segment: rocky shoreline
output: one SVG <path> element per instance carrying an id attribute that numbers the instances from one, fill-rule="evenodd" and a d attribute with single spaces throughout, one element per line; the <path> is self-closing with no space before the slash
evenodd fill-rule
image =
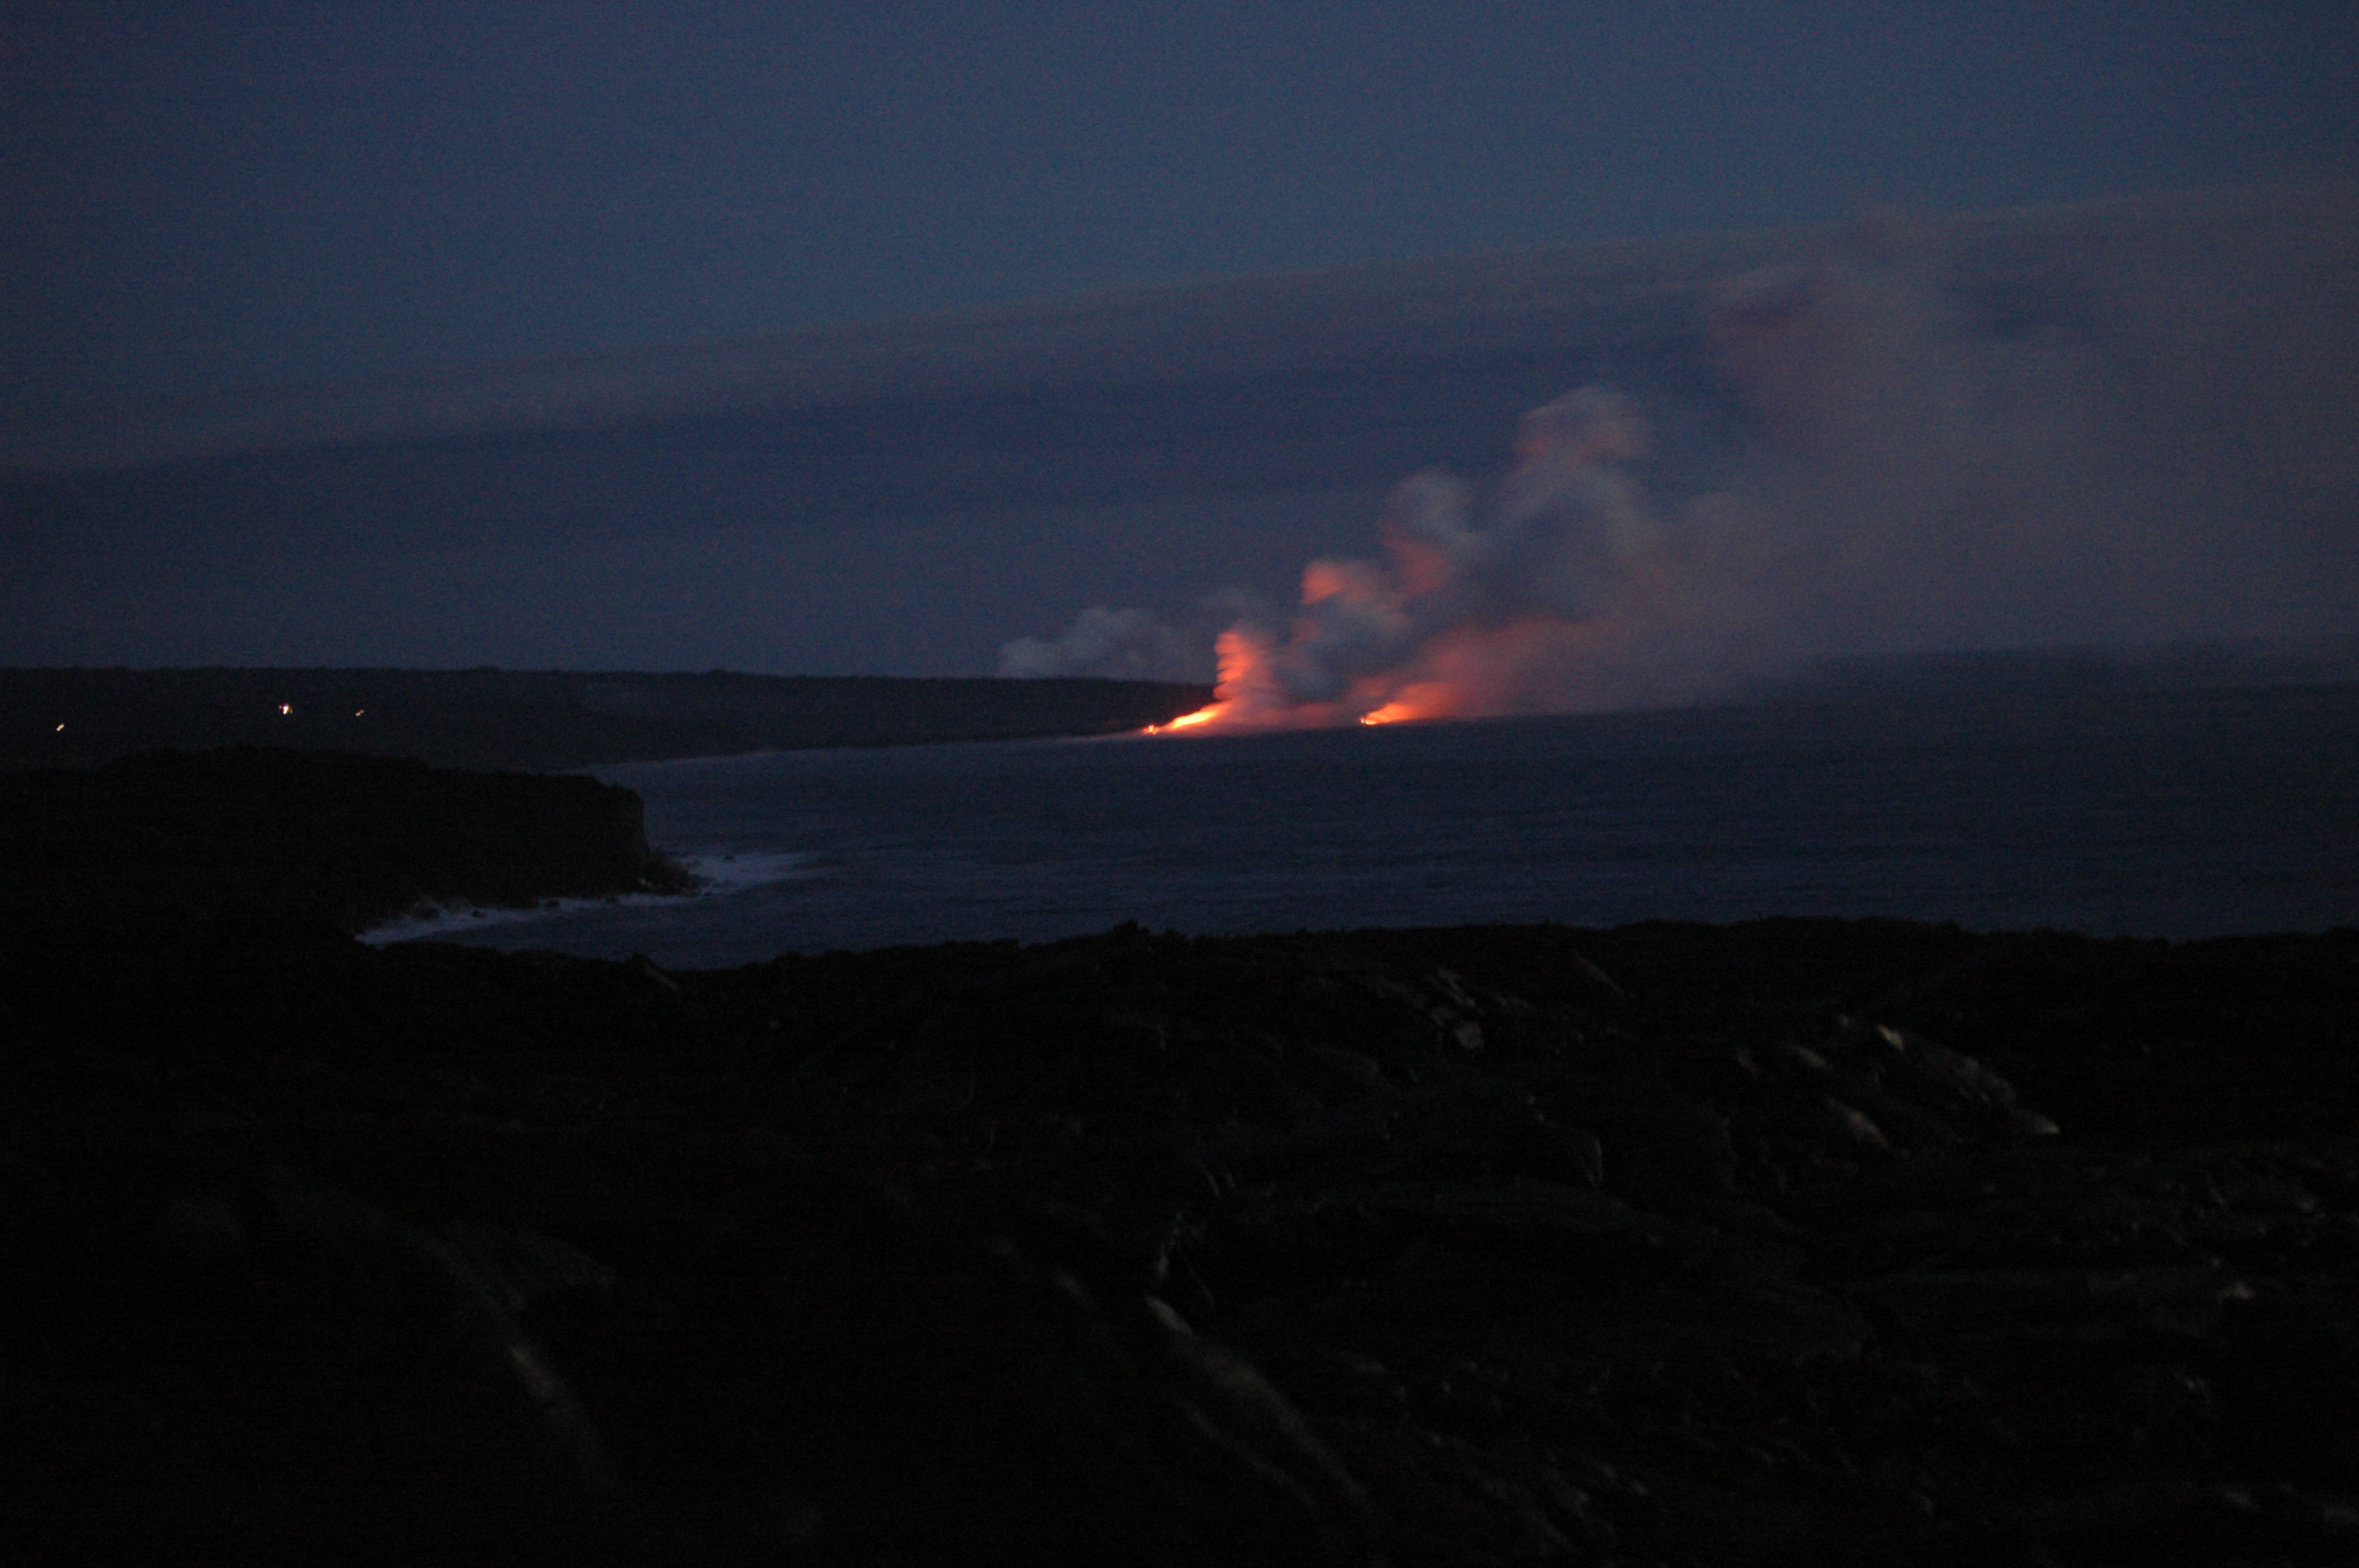
<path id="1" fill-rule="evenodd" d="M 197 921 L 316 921 L 352 932 L 426 906 L 528 907 L 547 899 L 690 891 L 695 879 L 649 847 L 636 793 L 590 779 L 430 768 L 422 762 L 326 752 L 229 746 L 201 752 L 143 752 L 95 768 L 0 773 L 0 930 L 125 925 L 171 928 Z"/>
<path id="2" fill-rule="evenodd" d="M 355 756 L 228 752 L 0 779 L 7 919 L 0 957 L 0 1254 L 10 1283 L 0 1349 L 0 1527 L 67 1560 L 209 1552 L 368 1563 L 562 1553 L 576 1563 L 1608 1563 L 2350 1562 L 2359 1542 L 2359 931 L 2171 944 L 1866 921 L 1370 931 L 1220 939 L 1149 934 L 831 954 L 705 972 L 437 944 L 364 946 L 355 926 L 418 895 L 520 900 L 661 884 L 632 795 L 582 779 L 462 774 Z"/>
<path id="3" fill-rule="evenodd" d="M 321 924 L 195 925 L 169 942 L 51 931 L 11 943 L 4 974 L 10 1421 L 0 1509 L 18 1539 L 167 1553 L 211 1544 L 367 1561 L 548 1549 L 589 1561 L 1493 1563 L 2339 1562 L 2359 1545 L 2359 933 L 2168 945 L 1880 923 L 1438 930 L 1204 940 L 1123 929 L 1093 939 L 825 955 L 707 973 L 421 943 L 375 951 Z"/>

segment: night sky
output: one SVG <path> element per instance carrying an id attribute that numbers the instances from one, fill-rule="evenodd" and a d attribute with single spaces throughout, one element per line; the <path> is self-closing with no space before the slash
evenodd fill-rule
<path id="1" fill-rule="evenodd" d="M 1527 246 L 1820 223 L 1886 209 L 1925 213 L 2359 175 L 2359 9 L 2346 4 L 1916 6 L 1825 4 L 755 5 L 15 4 L 0 12 L 0 413 L 716 341 L 1152 284 Z M 574 547 L 288 557 L 278 589 L 196 563 L 179 599 L 150 560 L 99 566 L 60 546 L 19 570 L 12 661 L 512 663 L 987 671 L 1002 638 L 1054 633 L 1088 603 L 1118 603 L 1125 560 L 1162 547 L 1124 523 L 1044 524 L 1098 540 L 1029 583 L 1010 559 L 1039 546 L 985 542 L 953 517 L 805 537 L 739 526 L 663 545 L 603 535 Z M 1198 546 L 1195 592 L 1219 589 L 1223 549 L 1253 555 L 1234 575 L 1266 578 L 1345 525 L 1336 502 L 1312 523 L 1269 507 Z M 842 604 L 854 581 L 939 631 L 791 636 L 780 627 Z"/>
<path id="2" fill-rule="evenodd" d="M 0 406 L 16 407 L 724 338 L 1147 283 L 1515 246 L 1825 222 L 1877 203 L 1935 211 L 2341 174 L 2359 166 L 2359 11 L 2347 5 L 1288 4 L 484 5 L 17 1 L 0 10 L 1 204 Z"/>

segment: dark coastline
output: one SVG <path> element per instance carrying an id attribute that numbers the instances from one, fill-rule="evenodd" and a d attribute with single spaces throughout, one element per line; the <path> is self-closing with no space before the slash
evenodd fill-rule
<path id="1" fill-rule="evenodd" d="M 162 857 L 117 832 L 124 865 L 179 868 L 75 909 L 53 894 L 89 864 L 16 854 L 0 965 L 0 1244 L 12 1281 L 0 1520 L 65 1556 L 201 1552 L 381 1562 L 561 1551 L 577 1562 L 1623 1563 L 2348 1562 L 2359 1534 L 2359 932 L 2170 944 L 1869 921 L 1368 931 L 1214 940 L 1150 934 L 832 954 L 706 972 L 426 943 L 370 949 L 346 934 L 390 866 L 433 849 L 484 888 L 520 897 L 651 874 L 627 793 L 577 779 L 451 775 L 400 763 L 231 752 L 74 773 L 122 830 L 140 776 L 204 776 L 148 827 L 203 852 Z M 476 841 L 387 827 L 381 857 L 321 858 L 353 823 L 315 808 L 311 840 L 255 781 L 364 780 L 388 815 L 475 814 Z M 269 874 L 208 900 L 257 864 L 249 830 L 273 821 L 310 883 Z M 554 824 L 539 862 L 514 829 Z"/>
<path id="2" fill-rule="evenodd" d="M 530 907 L 545 899 L 690 891 L 695 879 L 649 848 L 638 795 L 591 779 L 435 769 L 419 761 L 234 746 L 199 752 L 142 752 L 99 767 L 0 773 L 0 930 L 167 928 L 227 921 L 310 921 L 351 933 L 426 906 Z"/>
<path id="3" fill-rule="evenodd" d="M 783 749 L 908 744 L 1114 733 L 1164 721 L 1208 703 L 1211 688 L 1189 684 L 1078 679 L 782 677 L 730 673 L 677 674 L 466 670 L 209 668 L 141 669 L 0 669 L 0 769 L 93 764 L 143 751 L 233 746 L 327 749 L 463 768 L 539 771 Z"/>

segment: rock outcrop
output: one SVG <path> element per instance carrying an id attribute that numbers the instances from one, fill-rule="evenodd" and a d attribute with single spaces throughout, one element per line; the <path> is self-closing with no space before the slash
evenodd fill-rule
<path id="1" fill-rule="evenodd" d="M 548 898 L 687 891 L 693 879 L 649 849 L 636 794 L 588 778 L 437 770 L 413 760 L 228 747 L 212 752 L 140 753 L 98 768 L 0 774 L 0 927 L 66 930 L 95 924 L 158 925 L 227 918 L 321 921 L 353 931 L 425 903 L 523 907 Z"/>
<path id="2" fill-rule="evenodd" d="M 2347 1562 L 2359 1548 L 2358 935 L 2169 946 L 1863 922 L 1778 922 L 1743 927 L 1507 928 L 1206 940 L 1121 930 L 1089 940 L 828 955 L 707 973 L 422 944 L 374 951 L 321 931 L 260 941 L 216 926 L 175 944 L 8 951 L 0 966 L 0 1244 L 18 1309 L 0 1370 L 20 1452 L 0 1456 L 0 1508 L 16 1536 L 166 1556 L 202 1546 L 403 1560 L 550 1548 L 576 1561 L 1508 1563 Z"/>

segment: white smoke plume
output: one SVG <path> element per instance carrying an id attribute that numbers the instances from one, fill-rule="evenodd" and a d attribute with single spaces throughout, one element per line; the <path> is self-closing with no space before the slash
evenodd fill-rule
<path id="1" fill-rule="evenodd" d="M 1817 264 L 1727 279 L 1712 295 L 1708 326 L 1742 419 L 1714 462 L 1721 482 L 1653 503 L 1640 486 L 1647 438 L 1637 406 L 1599 387 L 1571 393 L 1524 417 L 1514 468 L 1484 493 L 1444 473 L 1420 473 L 1398 485 L 1381 520 L 1384 559 L 1312 562 L 1290 625 L 1241 621 L 1220 638 L 1221 694 L 1201 728 L 1269 728 L 1603 708 L 1709 699 L 1822 656 L 2240 636 L 2321 637 L 2359 617 L 2348 600 L 2359 448 L 2338 420 L 2359 411 L 2350 318 L 2315 321 L 2306 338 L 2272 315 L 2272 297 L 2315 298 L 2315 281 L 2287 287 L 2257 262 L 2247 293 L 2189 296 L 2125 269 L 2076 311 L 2051 309 L 2037 330 L 1996 330 L 1963 307 L 1934 251 L 1903 222 L 1861 224 Z"/>
<path id="2" fill-rule="evenodd" d="M 1596 654 L 1594 629 L 1640 613 L 1661 579 L 1662 537 L 1623 464 L 1643 452 L 1645 430 L 1624 399 L 1602 388 L 1583 388 L 1525 416 L 1517 434 L 1518 462 L 1490 500 L 1487 523 L 1477 523 L 1477 499 L 1469 486 L 1442 472 L 1419 473 L 1397 487 L 1381 519 L 1386 560 L 1315 561 L 1304 572 L 1301 608 L 1284 641 L 1249 622 L 1232 627 L 1220 644 L 1227 722 L 1250 726 L 1322 724 L 1353 719 L 1446 717 L 1562 706 L 1585 642 Z"/>
<path id="3" fill-rule="evenodd" d="M 1023 678 L 1087 676 L 1118 679 L 1187 681 L 1200 680 L 1203 673 L 1201 649 L 1144 609 L 1115 610 L 1093 605 L 1081 612 L 1066 632 L 1053 642 L 1027 637 L 1006 643 L 999 652 L 998 674 L 1003 676 Z"/>

